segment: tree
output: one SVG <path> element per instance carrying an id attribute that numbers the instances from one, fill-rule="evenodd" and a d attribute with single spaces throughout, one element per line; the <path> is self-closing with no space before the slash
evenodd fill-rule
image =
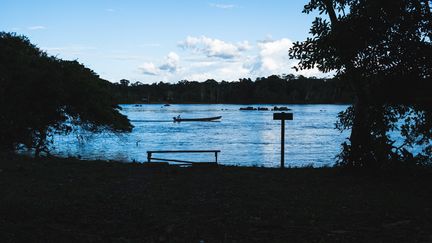
<path id="1" fill-rule="evenodd" d="M 304 12 L 308 14 L 315 10 L 322 16 L 315 19 L 310 30 L 312 36 L 304 41 L 295 43 L 289 54 L 291 58 L 299 59 L 298 69 L 309 69 L 315 67 L 325 72 L 336 71 L 337 78 L 348 81 L 356 94 L 355 104 L 341 114 L 337 127 L 341 129 L 351 129 L 350 143 L 344 143 L 339 162 L 345 165 L 363 167 L 372 167 L 381 166 L 393 161 L 406 161 L 414 159 L 418 162 L 431 162 L 431 100 L 427 98 L 431 91 L 432 65 L 432 17 L 430 9 L 431 2 L 426 0 L 387 0 L 383 1 L 367 0 L 311 0 L 304 8 Z M 398 129 L 405 140 L 401 145 L 396 145 L 396 141 L 388 133 Z M 414 154 L 408 150 L 414 145 L 423 147 L 422 153 Z"/>
<path id="2" fill-rule="evenodd" d="M 121 85 L 126 87 L 129 86 L 130 82 L 129 80 L 125 79 L 121 79 L 120 82 Z"/>
<path id="3" fill-rule="evenodd" d="M 114 104 L 112 99 L 108 92 L 109 83 L 101 79 L 91 70 L 76 61 L 65 61 L 48 55 L 32 44 L 26 37 L 0 31 L 0 106 L 2 110 L 0 114 L 0 151 L 13 151 L 20 146 L 24 146 L 35 151 L 36 157 L 43 151 L 48 152 L 48 146 L 53 133 L 69 133 L 73 126 L 79 126 L 83 129 L 98 131 L 105 129 L 116 132 L 125 131 L 131 131 L 132 127 L 127 118 L 119 113 L 120 107 Z"/>

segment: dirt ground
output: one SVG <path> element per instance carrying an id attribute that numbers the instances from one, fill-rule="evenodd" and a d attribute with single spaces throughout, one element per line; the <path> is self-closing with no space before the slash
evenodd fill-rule
<path id="1" fill-rule="evenodd" d="M 412 169 L 375 173 L 354 172 L 331 168 L 274 169 L 215 166 L 184 168 L 133 163 L 127 164 L 117 162 L 83 161 L 72 159 L 29 159 L 20 157 L 0 158 L 0 242 L 309 242 L 432 242 L 432 169 Z"/>

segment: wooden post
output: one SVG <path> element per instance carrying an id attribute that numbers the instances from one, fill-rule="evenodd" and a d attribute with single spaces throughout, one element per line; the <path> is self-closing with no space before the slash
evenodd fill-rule
<path id="1" fill-rule="evenodd" d="M 284 168 L 285 160 L 285 151 L 284 147 L 285 141 L 285 120 L 293 120 L 293 114 L 291 113 L 287 113 L 281 112 L 283 113 L 274 113 L 273 115 L 273 119 L 276 120 L 281 120 L 281 160 L 280 165 L 281 163 L 281 168 Z"/>
<path id="2" fill-rule="evenodd" d="M 152 153 L 151 152 L 147 152 L 147 158 L 148 162 L 151 162 L 151 157 Z"/>
<path id="3" fill-rule="evenodd" d="M 284 166 L 285 158 L 284 160 L 285 151 L 284 147 L 285 141 L 285 120 L 283 120 L 285 119 L 281 120 L 281 168 L 282 168 L 286 167 Z"/>

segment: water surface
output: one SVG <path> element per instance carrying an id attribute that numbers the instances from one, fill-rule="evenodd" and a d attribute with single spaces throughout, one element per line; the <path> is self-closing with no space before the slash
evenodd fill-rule
<path id="1" fill-rule="evenodd" d="M 233 165 L 277 167 L 280 163 L 280 121 L 273 120 L 273 111 L 239 111 L 239 108 L 249 105 L 179 105 L 164 106 L 155 104 L 147 105 L 122 105 L 122 113 L 128 116 L 134 126 L 132 133 L 120 135 L 113 135 L 108 133 L 96 134 L 80 137 L 74 135 L 62 136 L 56 136 L 54 144 L 54 153 L 63 156 L 76 156 L 86 159 L 111 159 L 116 160 L 146 162 L 148 150 L 202 150 L 217 149 L 221 150 L 218 161 L 222 164 Z M 348 135 L 334 129 L 338 113 L 348 107 L 345 105 L 288 105 L 294 114 L 294 120 L 286 122 L 286 138 L 285 157 L 287 166 L 298 166 L 311 165 L 318 166 L 333 165 L 341 143 Z M 177 116 L 188 118 L 222 116 L 221 122 L 186 122 L 176 123 L 172 122 L 172 117 Z M 214 159 L 213 155 L 190 155 L 166 154 L 164 158 L 186 159 L 196 161 L 209 161 Z M 265 107 L 270 108 L 275 105 L 252 105 L 256 107 Z"/>

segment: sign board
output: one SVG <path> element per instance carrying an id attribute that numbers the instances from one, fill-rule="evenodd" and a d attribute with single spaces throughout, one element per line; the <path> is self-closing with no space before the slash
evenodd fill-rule
<path id="1" fill-rule="evenodd" d="M 287 113 L 281 112 L 283 113 L 274 113 L 273 116 L 273 120 L 293 120 L 293 113 Z"/>
<path id="2" fill-rule="evenodd" d="M 285 148 L 284 149 L 285 139 L 285 120 L 293 120 L 293 113 L 287 113 L 283 112 L 281 113 L 274 113 L 273 115 L 273 119 L 276 120 L 281 120 L 281 168 L 284 168 Z"/>

